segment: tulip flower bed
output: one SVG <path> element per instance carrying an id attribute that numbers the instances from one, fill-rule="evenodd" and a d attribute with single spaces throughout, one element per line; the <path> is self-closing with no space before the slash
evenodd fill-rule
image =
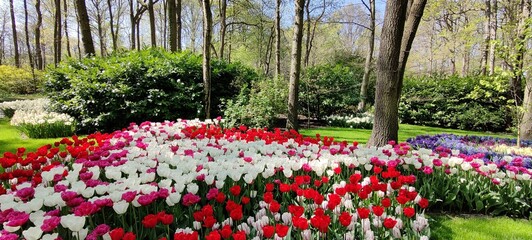
<path id="1" fill-rule="evenodd" d="M 402 174 L 397 163 L 410 152 L 403 148 L 371 149 L 358 148 L 356 144 L 335 143 L 329 138 L 305 138 L 294 132 L 268 131 L 253 129 L 222 129 L 218 124 L 193 121 L 133 124 L 127 130 L 106 134 L 94 134 L 82 139 L 74 137 L 26 154 L 24 148 L 15 153 L 6 153 L 0 160 L 3 170 L 1 174 L 0 219 L 3 228 L 0 232 L 0 239 L 98 239 L 216 239 L 338 239 L 427 238 L 429 233 L 428 222 L 423 213 L 430 203 L 411 186 L 416 182 L 415 176 Z M 65 145 L 65 151 L 59 150 L 60 145 Z"/>
<path id="2" fill-rule="evenodd" d="M 505 207 L 499 214 L 530 216 L 531 189 L 530 170 L 519 168 L 514 172 L 473 157 L 459 155 L 457 151 L 412 150 L 408 144 L 391 144 L 381 148 L 366 148 L 325 137 L 307 138 L 292 131 L 288 132 L 241 128 L 222 129 L 217 121 L 204 122 L 183 120 L 175 122 L 133 124 L 127 129 L 109 134 L 93 134 L 83 138 L 64 139 L 52 146 L 44 146 L 29 154 L 22 149 L 14 153 L 5 153 L 0 162 L 2 166 L 0 196 L 0 239 L 134 239 L 387 239 L 392 238 L 427 239 L 431 234 L 424 212 L 427 207 L 469 211 L 455 207 L 460 203 L 467 207 L 470 201 L 463 200 L 473 196 L 473 210 L 495 211 L 499 205 Z"/>

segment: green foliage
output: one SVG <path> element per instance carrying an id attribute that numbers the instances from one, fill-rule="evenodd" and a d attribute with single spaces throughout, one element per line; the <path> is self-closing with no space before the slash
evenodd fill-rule
<path id="1" fill-rule="evenodd" d="M 362 81 L 364 70 L 359 58 L 351 58 L 349 59 L 344 57 L 343 59 L 337 59 L 336 63 L 320 65 L 308 68 L 302 77 L 302 83 L 300 87 L 300 113 L 306 115 L 310 112 L 310 116 L 319 119 L 335 114 L 349 114 L 356 111 L 356 106 L 360 100 L 360 85 Z M 368 105 L 371 105 L 374 97 L 374 80 L 370 80 L 368 91 Z"/>
<path id="2" fill-rule="evenodd" d="M 227 125 L 231 126 L 244 124 L 243 125 L 254 127 L 271 127 L 279 114 L 286 113 L 286 108 L 287 96 L 288 92 L 286 87 L 287 83 L 283 80 L 264 79 L 254 83 L 252 87 L 244 86 L 239 94 L 236 98 L 227 100 L 227 106 L 224 112 L 224 118 L 230 122 Z"/>
<path id="3" fill-rule="evenodd" d="M 31 138 L 36 138 L 40 139 L 45 138 L 51 138 L 68 137 L 74 135 L 75 131 L 76 131 L 75 124 L 66 124 L 63 122 L 55 122 L 53 123 L 31 124 L 22 124 L 16 127 L 27 136 Z"/>
<path id="4" fill-rule="evenodd" d="M 405 78 L 402 96 L 399 108 L 400 117 L 402 122 L 412 124 L 434 126 L 483 131 L 505 131 L 511 126 L 511 120 L 509 114 L 507 89 L 507 82 L 501 78 L 475 77 L 440 76 L 436 77 Z"/>
<path id="5" fill-rule="evenodd" d="M 66 60 L 57 67 L 49 70 L 46 75 L 47 80 L 45 87 L 56 111 L 66 113 L 74 117 L 79 121 L 81 129 L 87 131 L 101 130 L 110 131 L 124 127 L 133 122 L 174 120 L 178 118 L 190 118 L 201 117 L 203 113 L 203 89 L 201 57 L 188 52 L 178 53 L 171 53 L 158 49 L 148 49 L 141 51 L 135 51 L 120 53 L 104 58 L 99 57 L 87 58 L 80 61 L 72 59 Z M 212 63 L 212 102 L 214 113 L 220 115 L 223 105 L 221 100 L 231 98 L 238 94 L 242 85 L 250 82 L 257 78 L 256 73 L 240 64 L 229 64 L 215 59 Z"/>
<path id="6" fill-rule="evenodd" d="M 39 70 L 35 70 L 36 79 L 34 80 L 30 69 L 18 68 L 13 66 L 5 65 L 0 65 L 0 96 L 10 94 L 32 94 L 38 92 L 42 84 L 42 74 Z"/>

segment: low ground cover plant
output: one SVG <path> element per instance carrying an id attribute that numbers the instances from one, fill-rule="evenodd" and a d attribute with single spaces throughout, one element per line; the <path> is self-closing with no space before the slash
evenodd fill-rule
<path id="1" fill-rule="evenodd" d="M 423 209 L 434 207 L 447 198 L 439 199 L 432 194 L 434 184 L 444 180 L 461 191 L 483 182 L 479 189 L 469 189 L 466 196 L 480 195 L 482 201 L 496 200 L 501 203 L 516 197 L 521 202 L 530 202 L 531 191 L 530 168 L 509 169 L 462 155 L 455 151 L 413 150 L 407 143 L 399 144 L 392 143 L 382 148 L 367 148 L 325 137 L 308 138 L 291 131 L 240 128 L 224 129 L 216 121 L 206 122 L 180 120 L 175 122 L 132 124 L 128 129 L 107 134 L 93 134 L 85 138 L 66 138 L 53 145 L 44 146 L 35 152 L 25 154 L 25 149 L 20 149 L 15 153 L 5 153 L 0 162 L 5 171 L 1 173 L 0 220 L 4 227 L 0 234 L 6 237 L 33 239 L 55 239 L 58 235 L 65 239 L 95 238 L 120 239 L 126 235 L 131 239 L 157 239 L 161 237 L 177 239 L 218 239 L 223 238 L 244 239 L 248 238 L 263 239 L 283 238 L 298 239 L 334 239 L 429 238 L 430 231 Z M 530 216 L 530 206 L 510 204 L 503 211 L 491 212 L 493 205 L 476 208 L 491 214 Z M 477 192 L 481 187 L 490 191 Z"/>

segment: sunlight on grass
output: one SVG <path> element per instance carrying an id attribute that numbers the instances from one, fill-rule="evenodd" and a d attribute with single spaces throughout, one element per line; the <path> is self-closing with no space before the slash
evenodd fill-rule
<path id="1" fill-rule="evenodd" d="M 443 215 L 429 215 L 434 221 L 430 222 L 431 226 L 430 226 L 432 234 L 431 239 L 442 240 L 449 240 L 454 239 L 459 240 L 463 239 L 488 240 L 496 240 L 500 239 L 511 240 L 519 240 L 532 239 L 532 223 L 530 220 L 520 219 L 513 219 L 506 217 L 499 217 L 495 218 L 483 216 L 472 216 L 458 217 Z"/>
<path id="2" fill-rule="evenodd" d="M 514 138 L 516 137 L 508 134 L 501 134 L 481 132 L 469 131 L 434 127 L 420 126 L 405 124 L 400 124 L 399 135 L 399 141 L 402 142 L 410 138 L 420 135 L 431 135 L 445 133 L 460 135 L 495 136 L 493 137 Z M 340 141 L 346 141 L 351 142 L 356 141 L 360 143 L 366 143 L 371 134 L 371 130 L 367 129 L 356 129 L 332 127 L 320 127 L 322 128 L 301 129 L 300 133 L 306 136 L 314 137 L 318 133 L 322 136 L 334 137 L 335 140 Z"/>
<path id="3" fill-rule="evenodd" d="M 29 151 L 33 151 L 42 146 L 48 144 L 52 144 L 57 141 L 61 141 L 61 138 L 32 139 L 30 139 L 22 135 L 22 134 L 17 128 L 10 125 L 8 119 L 2 118 L 4 119 L 0 119 L 0 157 L 5 151 L 16 152 L 17 148 L 24 147 Z"/>

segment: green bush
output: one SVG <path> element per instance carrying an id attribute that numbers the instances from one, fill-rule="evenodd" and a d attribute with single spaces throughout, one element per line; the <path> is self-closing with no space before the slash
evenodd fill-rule
<path id="1" fill-rule="evenodd" d="M 350 60 L 339 60 L 335 63 L 315 66 L 307 69 L 302 77 L 302 83 L 300 87 L 300 108 L 299 112 L 303 115 L 309 115 L 314 118 L 321 119 L 331 115 L 340 115 L 351 114 L 355 112 L 357 105 L 360 100 L 360 85 L 362 81 L 364 69 L 359 60 L 354 59 Z M 374 82 L 373 75 L 369 82 L 367 105 L 372 105 L 374 97 Z"/>
<path id="2" fill-rule="evenodd" d="M 105 130 L 110 131 L 125 127 L 132 122 L 175 120 L 179 118 L 189 118 L 202 117 L 203 111 L 203 89 L 201 56 L 187 52 L 179 53 L 171 53 L 158 49 L 149 49 L 141 51 L 135 51 L 120 53 L 104 58 L 99 57 L 87 58 L 80 61 L 73 59 L 66 60 L 57 67 L 49 70 L 46 75 L 45 89 L 52 101 L 53 108 L 57 111 L 69 114 L 77 119 L 83 131 Z M 223 107 L 222 100 L 231 98 L 238 94 L 243 83 L 249 83 L 255 79 L 257 74 L 251 70 L 239 64 L 230 64 L 220 61 L 214 60 L 212 64 L 212 86 L 213 96 L 212 103 L 214 116 L 220 115 Z"/>
<path id="3" fill-rule="evenodd" d="M 272 127 L 278 115 L 286 112 L 287 107 L 286 107 L 288 91 L 286 87 L 287 85 L 286 81 L 281 79 L 276 81 L 271 79 L 264 79 L 254 83 L 251 88 L 247 86 L 243 87 L 239 95 L 236 98 L 227 100 L 227 106 L 224 112 L 224 118 L 228 121 L 227 126 L 244 125 L 252 127 Z"/>
<path id="4" fill-rule="evenodd" d="M 0 93 L 23 94 L 32 94 L 38 92 L 42 84 L 42 74 L 39 70 L 35 70 L 35 80 L 33 77 L 30 69 L 20 68 L 12 66 L 4 65 L 0 65 Z"/>
<path id="5" fill-rule="evenodd" d="M 402 123 L 453 128 L 470 130 L 489 131 L 494 131 L 498 132 L 505 131 L 510 127 L 511 123 L 508 106 L 506 89 L 502 80 L 480 76 L 476 77 L 437 76 L 435 77 L 405 78 L 401 100 L 399 108 L 399 112 Z M 499 87 L 494 87 L 497 83 L 502 85 Z"/>

